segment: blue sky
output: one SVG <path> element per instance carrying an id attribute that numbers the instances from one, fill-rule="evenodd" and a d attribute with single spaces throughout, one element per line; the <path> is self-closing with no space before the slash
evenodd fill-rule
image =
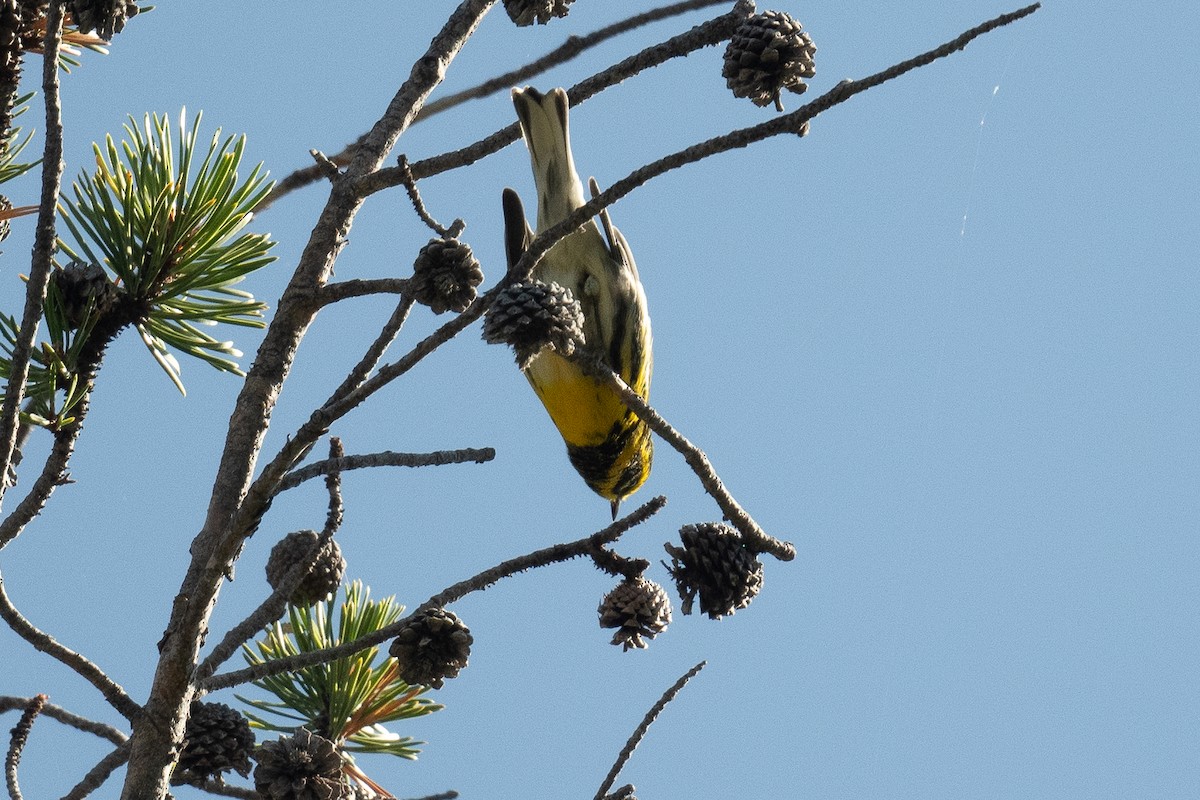
<path id="1" fill-rule="evenodd" d="M 655 325 L 654 406 L 707 452 L 731 491 L 768 531 L 797 544 L 795 562 L 766 561 L 766 587 L 750 607 L 721 622 L 682 616 L 644 652 L 622 653 L 596 625 L 595 608 L 612 581 L 579 561 L 510 580 L 454 606 L 476 635 L 470 667 L 436 695 L 447 710 L 397 729 L 429 743 L 417 763 L 365 758 L 360 766 L 401 798 L 455 788 L 465 797 L 591 797 L 629 733 L 661 692 L 701 658 L 710 664 L 662 715 L 622 776 L 642 797 L 999 798 L 1188 798 L 1200 795 L 1200 565 L 1200 368 L 1200 246 L 1194 47 L 1200 16 L 1191 3 L 1049 2 L 1034 16 L 816 118 L 806 139 L 780 138 L 661 177 L 611 209 L 636 254 Z M 138 700 L 145 698 L 166 616 L 203 516 L 237 379 L 185 362 L 182 399 L 132 335 L 112 346 L 71 473 L 40 520 L 0 555 L 7 592 L 35 623 L 100 663 Z M 91 164 L 90 145 L 134 114 L 204 110 L 204 129 L 248 134 L 248 154 L 278 177 L 307 164 L 310 147 L 334 153 L 376 119 L 438 26 L 440 4 L 273 4 L 164 2 L 63 80 L 68 177 Z M 334 428 L 350 452 L 495 446 L 492 464 L 348 474 L 342 545 L 354 577 L 408 605 L 503 559 L 604 527 L 609 509 L 570 470 L 559 438 L 506 351 L 481 343 L 476 325 Z M 612 88 L 572 113 L 577 166 L 606 186 L 646 161 L 775 113 L 732 98 L 720 78 L 720 49 L 708 49 Z M 1019 4 L 911 2 L 778 4 L 806 25 L 818 47 L 812 94 L 907 58 Z M 357 300 L 326 311 L 310 331 L 272 423 L 268 457 L 337 383 L 391 309 L 387 301 Z M 527 154 L 517 143 L 475 165 L 421 185 L 428 209 L 443 222 L 461 217 L 490 284 L 502 275 L 499 191 L 507 185 L 533 197 Z M 651 3 L 577 1 L 568 20 L 518 31 L 495 9 L 451 69 L 443 91 L 460 90 Z M 368 202 L 337 265 L 337 278 L 405 275 L 428 234 L 396 190 Z M 279 535 L 324 521 L 324 491 L 315 485 L 281 497 L 248 547 L 212 621 L 218 636 L 262 598 L 265 555 Z M 636 499 L 667 494 L 668 508 L 623 539 L 622 552 L 658 561 L 681 525 L 720 517 L 680 457 L 660 443 L 653 474 Z M 0 694 L 46 693 L 60 706 L 117 722 L 89 685 L 0 630 Z M 46 720 L 36 727 L 20 773 L 28 797 L 60 796 L 105 748 Z M 245 285 L 274 306 L 324 199 L 315 186 L 279 202 L 254 223 L 277 238 L 279 260 Z M 414 126 L 396 149 L 416 159 L 468 143 L 516 119 L 504 92 Z M 531 82 L 541 88 L 573 84 L 636 49 L 704 20 L 704 12 L 629 34 Z M 33 223 L 19 220 L 4 247 L 3 309 L 18 310 Z M 442 321 L 421 310 L 409 322 L 396 354 Z M 42 436 L 26 452 L 27 471 L 46 453 Z M 232 331 L 248 355 L 256 334 Z"/>

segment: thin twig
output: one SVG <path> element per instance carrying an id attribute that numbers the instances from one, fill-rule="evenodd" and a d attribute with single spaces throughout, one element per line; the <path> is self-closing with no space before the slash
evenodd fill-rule
<path id="1" fill-rule="evenodd" d="M 347 375 L 326 401 L 326 405 L 358 388 L 368 378 L 399 333 L 407 319 L 415 302 L 412 297 L 404 295 L 375 339 L 355 366 Z"/>
<path id="2" fill-rule="evenodd" d="M 322 532 L 323 536 L 332 537 L 340 528 L 344 515 L 344 502 L 341 490 L 341 476 L 342 468 L 338 466 L 331 466 L 326 475 L 326 486 L 329 497 L 328 511 L 325 525 Z M 345 457 L 345 451 L 340 438 L 331 436 L 329 461 L 336 463 Z"/>
<path id="3" fill-rule="evenodd" d="M 11 800 L 23 800 L 19 785 L 17 774 L 22 752 L 26 744 L 34 722 L 42 710 L 48 698 L 46 694 L 38 694 L 29 700 L 17 724 L 11 731 L 10 742 L 5 761 L 5 775 L 7 788 Z"/>
<path id="4" fill-rule="evenodd" d="M 688 682 L 705 667 L 706 661 L 701 661 L 682 676 L 667 690 L 647 713 L 626 743 L 595 796 L 595 800 L 603 800 L 622 769 L 650 727 L 658 716 Z"/>
<path id="5" fill-rule="evenodd" d="M 638 558 L 634 559 L 623 556 L 605 547 L 597 546 L 590 554 L 593 562 L 599 569 L 610 575 L 632 580 L 641 576 L 650 565 L 649 560 Z"/>
<path id="6" fill-rule="evenodd" d="M 456 219 L 449 228 L 440 225 L 427 211 L 416 184 L 416 180 L 412 175 L 407 157 L 402 154 L 399 158 L 398 166 L 401 171 L 401 180 L 408 194 L 416 214 L 425 224 L 439 236 L 443 238 L 457 238 L 465 228 L 465 222 L 461 219 Z"/>
<path id="7" fill-rule="evenodd" d="M 132 720 L 139 714 L 140 708 L 119 685 L 106 675 L 98 666 L 82 655 L 64 646 L 29 622 L 13 605 L 4 588 L 4 577 L 0 574 L 0 616 L 12 630 L 38 650 L 46 653 L 67 666 L 93 685 L 115 709 L 127 719 Z"/>
<path id="8" fill-rule="evenodd" d="M 337 646 L 276 659 L 239 670 L 215 675 L 202 683 L 202 689 L 211 692 L 343 657 L 379 644 L 396 636 L 411 618 L 431 608 L 443 607 L 471 593 L 484 590 L 501 580 L 514 574 L 587 555 L 595 548 L 615 541 L 631 528 L 643 522 L 663 507 L 667 500 L 660 496 L 651 499 L 633 512 L 594 534 L 575 541 L 545 548 L 508 560 L 453 585 L 432 596 L 405 617 L 390 625 L 354 640 Z"/>
<path id="9" fill-rule="evenodd" d="M 682 57 L 702 48 L 714 45 L 729 38 L 745 15 L 741 10 L 736 9 L 699 25 L 686 32 L 649 47 L 566 89 L 571 106 L 576 106 L 595 95 L 624 81 L 640 72 L 660 65 L 673 58 Z M 520 127 L 515 122 L 476 142 L 459 149 L 411 163 L 411 175 L 418 180 L 473 163 L 500 150 L 520 138 Z M 380 170 L 364 178 L 365 190 L 370 193 L 401 184 L 405 176 L 397 166 Z"/>
<path id="10" fill-rule="evenodd" d="M 207 657 L 196 667 L 193 683 L 199 686 L 206 680 L 242 646 L 270 624 L 280 619 L 287 607 L 290 598 L 312 569 L 332 540 L 334 532 L 327 529 L 321 533 L 306 556 L 291 567 L 268 597 L 242 621 L 228 631 Z"/>
<path id="11" fill-rule="evenodd" d="M 710 6 L 724 4 L 730 0 L 687 0 L 638 14 L 582 36 L 569 35 L 562 45 L 530 63 L 465 90 L 451 94 L 425 104 L 417 114 L 414 124 L 440 112 L 474 99 L 482 98 L 526 80 L 574 58 L 583 52 L 621 34 L 650 23 Z M 320 180 L 322 173 L 316 164 L 296 170 L 279 181 L 256 211 L 260 213 L 285 195 Z M 327 159 L 336 166 L 346 166 L 365 135 Z"/>
<path id="12" fill-rule="evenodd" d="M 37 330 L 44 312 L 44 302 L 49 281 L 56 238 L 55 220 L 63 170 L 63 138 L 59 89 L 58 65 L 62 34 L 63 8 L 61 3 L 54 2 L 47 11 L 42 82 L 45 112 L 45 141 L 42 162 L 42 184 L 37 225 L 21 326 L 13 344 L 8 383 L 0 416 L 0 476 L 8 476 L 17 439 L 20 406 L 23 399 Z M 5 492 L 7 481 L 0 481 L 0 500 Z M 0 539 L 1 549 L 10 539 Z"/>
<path id="13" fill-rule="evenodd" d="M 427 453 L 405 453 L 386 451 L 378 453 L 348 456 L 316 462 L 291 472 L 278 483 L 276 494 L 295 487 L 308 480 L 337 471 L 386 466 L 418 467 L 468 463 L 484 463 L 495 458 L 495 450 L 491 448 L 438 451 Z"/>
<path id="14" fill-rule="evenodd" d="M 402 294 L 407 291 L 410 279 L 389 277 L 374 279 L 352 279 L 328 284 L 322 288 L 317 297 L 321 306 L 327 305 L 347 299 L 377 294 Z"/>
<path id="15" fill-rule="evenodd" d="M 61 723 L 81 731 L 91 733 L 118 745 L 122 744 L 128 739 L 127 735 L 110 725 L 93 720 L 77 715 L 51 703 L 46 703 L 42 710 L 42 714 Z M 6 696 L 0 695 L 0 713 L 27 706 L 33 698 Z"/>
<path id="16" fill-rule="evenodd" d="M 455 789 L 442 792 L 417 798 L 412 798 L 408 800 L 455 800 L 459 797 L 459 793 Z"/>
<path id="17" fill-rule="evenodd" d="M 418 115 L 418 121 L 474 99 L 479 99 L 509 88 L 568 61 L 589 49 L 619 35 L 654 22 L 711 6 L 727 4 L 730 0 L 687 0 L 637 14 L 582 36 L 572 35 L 567 37 L 563 44 L 541 57 L 519 68 L 493 78 L 475 86 L 427 103 Z"/>
<path id="18" fill-rule="evenodd" d="M 234 786 L 215 780 L 208 780 L 200 784 L 198 788 L 211 794 L 228 797 L 241 798 L 244 800 L 262 800 L 263 795 L 252 789 Z"/>
<path id="19" fill-rule="evenodd" d="M 782 561 L 792 561 L 796 554 L 794 545 L 766 534 L 725 488 L 721 479 L 704 453 L 673 427 L 607 366 L 592 362 L 586 365 L 597 378 L 606 383 L 619 395 L 624 403 L 661 438 L 682 454 L 708 494 L 714 498 L 724 515 L 739 531 L 753 551 L 769 553 Z"/>
<path id="20" fill-rule="evenodd" d="M 68 482 L 68 465 L 81 429 L 81 425 L 73 424 L 54 433 L 54 442 L 39 475 L 17 506 L 0 524 L 0 549 L 21 534 L 25 528 L 43 509 L 56 488 Z"/>
<path id="21" fill-rule="evenodd" d="M 62 800 L 82 800 L 99 788 L 113 772 L 128 761 L 132 743 L 127 741 L 117 747 L 103 758 L 81 779 L 79 783 L 63 796 Z"/>
<path id="22" fill-rule="evenodd" d="M 325 154 L 315 149 L 310 149 L 310 155 L 316 163 L 315 165 L 323 176 L 332 181 L 339 176 L 339 165 L 330 160 Z"/>

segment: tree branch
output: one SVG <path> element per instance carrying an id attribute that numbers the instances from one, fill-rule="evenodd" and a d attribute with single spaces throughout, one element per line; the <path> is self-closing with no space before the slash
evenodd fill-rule
<path id="1" fill-rule="evenodd" d="M 648 712 L 630 737 L 618 756 L 595 796 L 594 800 L 603 800 L 622 769 L 650 727 L 659 715 L 685 685 L 706 666 L 706 661 L 701 661 L 682 676 L 665 692 Z"/>
<path id="2" fill-rule="evenodd" d="M 244 507 L 254 467 L 282 386 L 292 368 L 298 346 L 314 315 L 313 298 L 327 280 L 364 197 L 358 186 L 360 177 L 377 169 L 435 87 L 441 82 L 448 66 L 473 33 L 494 0 L 464 0 L 452 12 L 357 151 L 345 174 L 334 179 L 330 194 L 245 379 L 231 418 L 204 525 L 193 541 L 191 562 L 174 601 L 168 625 L 160 644 L 160 657 L 144 712 L 135 723 L 122 800 L 142 800 L 166 796 L 173 757 L 184 732 L 193 671 L 222 580 L 241 551 L 242 543 L 264 511 L 265 493 L 254 507 Z"/>
<path id="3" fill-rule="evenodd" d="M 134 720 L 139 714 L 141 709 L 125 692 L 121 687 L 110 678 L 95 664 L 82 655 L 59 643 L 54 638 L 35 627 L 13 605 L 4 588 L 3 576 L 0 574 L 0 616 L 11 629 L 39 651 L 44 652 L 70 668 L 95 687 L 113 707 L 127 719 Z"/>
<path id="4" fill-rule="evenodd" d="M 637 14 L 582 36 L 571 35 L 558 47 L 541 57 L 519 68 L 495 77 L 468 89 L 442 97 L 427 104 L 416 117 L 418 121 L 474 99 L 479 99 L 507 89 L 569 61 L 589 49 L 619 35 L 654 22 L 711 6 L 728 4 L 729 0 L 686 0 Z"/>
<path id="5" fill-rule="evenodd" d="M 72 424 L 66 428 L 55 432 L 53 446 L 44 463 L 40 474 L 16 508 L 0 524 L 0 549 L 21 534 L 25 528 L 42 510 L 57 487 L 68 482 L 68 465 L 81 429 L 80 425 Z"/>
<path id="6" fill-rule="evenodd" d="M 342 467 L 334 466 L 326 471 L 325 480 L 329 500 L 326 523 L 322 531 L 322 537 L 331 537 L 339 530 L 344 518 L 344 500 L 342 494 L 341 473 Z M 345 458 L 345 451 L 340 438 L 331 436 L 329 452 L 329 461 L 337 462 Z"/>
<path id="7" fill-rule="evenodd" d="M 85 775 L 83 779 L 64 796 L 61 800 L 82 800 L 101 786 L 113 772 L 128 761 L 130 752 L 132 746 L 131 742 L 125 742 L 117 747 L 102 759 Z"/>
<path id="8" fill-rule="evenodd" d="M 414 124 L 436 114 L 474 99 L 479 99 L 517 84 L 573 59 L 585 51 L 619 35 L 657 21 L 696 10 L 729 2 L 729 0 L 687 0 L 637 14 L 582 36 L 571 35 L 558 47 L 541 57 L 521 67 L 488 80 L 471 88 L 439 98 L 424 105 L 415 117 Z M 279 181 L 259 208 L 259 213 L 287 194 L 316 182 L 326 175 L 316 164 L 296 170 Z M 348 164 L 363 137 L 328 159 L 334 164 L 341 167 Z"/>
<path id="9" fill-rule="evenodd" d="M 10 742 L 5 761 L 5 775 L 7 787 L 11 800 L 23 800 L 19 785 L 17 772 L 21 756 L 36 717 L 40 714 L 48 697 L 44 694 L 39 694 L 29 700 L 18 723 L 11 731 Z"/>
<path id="10" fill-rule="evenodd" d="M 46 703 L 42 710 L 42 714 L 70 727 L 96 735 L 118 745 L 123 744 L 128 738 L 124 733 L 112 726 L 77 715 L 51 703 Z M 6 696 L 0 695 L 0 713 L 26 707 L 31 702 L 33 698 Z"/>
<path id="11" fill-rule="evenodd" d="M 229 630 L 208 656 L 197 666 L 193 680 L 193 685 L 201 685 L 244 644 L 270 624 L 280 619 L 287 607 L 289 598 L 311 570 L 325 548 L 333 537 L 333 531 L 326 530 L 319 534 L 316 542 L 305 559 L 295 564 L 285 575 L 276 589 L 252 612 L 241 622 Z"/>
<path id="12" fill-rule="evenodd" d="M 738 529 L 752 550 L 769 553 L 782 561 L 792 561 L 796 554 L 794 545 L 767 535 L 725 488 L 722 481 L 705 454 L 675 429 L 609 367 L 579 359 L 591 372 L 616 392 L 625 404 L 661 438 L 682 454 L 708 494 L 714 498 L 726 518 Z"/>
<path id="13" fill-rule="evenodd" d="M 545 548 L 508 560 L 449 587 L 434 595 L 402 619 L 379 630 L 338 646 L 295 655 L 214 676 L 203 682 L 203 689 L 211 692 L 343 657 L 379 644 L 396 636 L 412 617 L 434 607 L 443 607 L 471 593 L 484 590 L 507 577 L 529 570 L 587 555 L 597 548 L 615 541 L 630 529 L 658 512 L 666 504 L 666 499 L 660 496 L 652 499 L 630 514 L 598 532 L 578 540 Z"/>
<path id="14" fill-rule="evenodd" d="M 44 100 L 46 129 L 42 165 L 42 184 L 38 220 L 21 326 L 14 344 L 8 382 L 0 415 L 0 476 L 7 476 L 12 462 L 19 424 L 19 410 L 24 394 L 37 329 L 44 312 L 43 308 L 49 279 L 56 240 L 55 220 L 63 170 L 63 140 L 58 73 L 58 60 L 62 36 L 63 9 L 61 3 L 51 3 L 48 9 L 44 41 L 42 87 Z M 7 487 L 7 480 L 0 480 L 0 501 Z M 12 539 L 0 538 L 0 549 Z"/>
<path id="15" fill-rule="evenodd" d="M 262 800 L 263 795 L 252 789 L 234 786 L 215 780 L 208 780 L 199 785 L 199 788 L 211 794 L 228 797 L 241 798 L 244 800 Z"/>
<path id="16" fill-rule="evenodd" d="M 409 278 L 379 278 L 377 279 L 352 279 L 329 284 L 322 288 L 318 296 L 319 304 L 323 306 L 338 302 L 347 299 L 377 294 L 403 294 L 408 290 Z"/>
<path id="17" fill-rule="evenodd" d="M 307 480 L 337 472 L 366 468 L 388 466 L 418 467 L 468 463 L 484 463 L 495 458 L 495 450 L 491 448 L 438 451 L 418 454 L 387 451 L 377 453 L 347 456 L 340 458 L 323 460 L 292 471 L 279 481 L 275 494 L 294 488 Z"/>
<path id="18" fill-rule="evenodd" d="M 745 16 L 744 1 L 732 11 L 701 24 L 688 31 L 645 49 L 576 84 L 567 90 L 571 106 L 576 106 L 604 90 L 620 83 L 637 73 L 728 39 Z M 515 122 L 484 138 L 463 148 L 419 161 L 410 165 L 412 178 L 419 180 L 473 163 L 500 150 L 520 138 L 519 125 Z M 379 170 L 365 178 L 366 190 L 371 193 L 404 183 L 406 175 L 399 166 Z"/>

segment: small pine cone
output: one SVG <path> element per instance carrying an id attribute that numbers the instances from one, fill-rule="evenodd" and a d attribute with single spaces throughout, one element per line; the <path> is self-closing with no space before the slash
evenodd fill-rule
<path id="1" fill-rule="evenodd" d="M 114 35 L 122 30 L 128 18 L 136 15 L 139 9 L 136 3 L 129 0 L 69 0 L 68 7 L 75 27 L 82 33 L 93 31 L 101 38 L 110 41 Z"/>
<path id="2" fill-rule="evenodd" d="M 90 308 L 96 317 L 107 312 L 118 299 L 119 290 L 100 265 L 72 262 L 64 268 L 55 268 L 49 278 L 61 303 L 62 313 L 69 328 L 76 329 L 83 324 Z"/>
<path id="3" fill-rule="evenodd" d="M 0 219 L 0 242 L 4 241 L 9 235 L 11 231 L 11 225 L 8 218 Z M 13 207 L 11 202 L 6 195 L 0 195 L 0 213 L 10 211 Z"/>
<path id="4" fill-rule="evenodd" d="M 249 757 L 254 747 L 255 739 L 245 716 L 224 703 L 192 702 L 186 729 L 185 742 L 170 783 L 199 785 L 208 780 L 222 778 L 222 773 L 233 770 L 244 777 L 250 775 L 251 765 Z"/>
<path id="5" fill-rule="evenodd" d="M 282 737 L 276 741 L 267 742 L 257 748 L 254 755 L 259 764 L 254 771 L 255 789 L 264 800 L 350 800 L 355 793 L 344 773 L 342 755 L 335 743 L 301 728 L 291 737 Z"/>
<path id="6" fill-rule="evenodd" d="M 635 579 L 625 579 L 604 597 L 598 609 L 600 628 L 617 628 L 611 644 L 622 645 L 625 651 L 631 648 L 646 648 L 647 644 L 642 637 L 651 639 L 665 630 L 671 621 L 671 606 L 666 591 L 657 583 L 639 577 Z"/>
<path id="7" fill-rule="evenodd" d="M 467 626 L 452 612 L 439 608 L 435 608 L 416 616 L 407 623 L 390 646 L 389 654 L 397 659 L 401 677 L 406 683 L 423 685 L 441 689 L 446 678 L 454 678 L 467 665 L 473 639 Z"/>
<path id="8" fill-rule="evenodd" d="M 567 17 L 569 6 L 575 0 L 504 0 L 505 9 L 513 22 L 518 26 L 528 26 L 534 23 L 545 24 L 553 17 Z"/>
<path id="9" fill-rule="evenodd" d="M 536 280 L 516 283 L 506 288 L 487 312 L 483 328 L 483 339 L 492 344 L 510 344 L 514 349 L 518 364 L 522 370 L 547 346 L 564 356 L 572 355 L 576 346 L 585 342 L 582 311 L 571 290 L 553 282 L 545 283 Z"/>
<path id="10" fill-rule="evenodd" d="M 416 301 L 431 308 L 436 315 L 450 310 L 461 313 L 476 299 L 476 287 L 482 283 L 484 277 L 479 262 L 474 256 L 469 246 L 453 238 L 430 240 L 419 252 L 414 263 L 414 273 L 409 283 L 409 291 Z"/>
<path id="11" fill-rule="evenodd" d="M 312 568 L 289 597 L 289 602 L 296 606 L 309 606 L 325 600 L 340 587 L 346 568 L 346 562 L 336 541 L 330 539 L 327 546 L 321 552 Z M 278 589 L 284 578 L 294 566 L 309 558 L 313 547 L 318 543 L 319 535 L 311 529 L 291 532 L 274 545 L 270 553 L 266 567 L 267 580 L 273 589 Z"/>
<path id="12" fill-rule="evenodd" d="M 802 78 L 815 76 L 814 59 L 815 45 L 799 23 L 785 12 L 767 11 L 748 18 L 738 26 L 725 52 L 722 74 L 734 96 L 747 98 L 760 107 L 773 103 L 779 111 L 783 110 L 780 93 L 783 88 L 800 95 L 808 88 Z"/>
<path id="13" fill-rule="evenodd" d="M 666 544 L 665 549 L 672 557 L 672 563 L 668 568 L 677 585 L 684 615 L 690 614 L 694 598 L 698 595 L 701 611 L 713 619 L 718 619 L 748 605 L 761 589 L 763 582 L 763 567 L 755 554 L 746 548 L 737 531 L 723 523 L 703 523 L 696 525 L 685 525 L 679 530 L 683 547 Z"/>

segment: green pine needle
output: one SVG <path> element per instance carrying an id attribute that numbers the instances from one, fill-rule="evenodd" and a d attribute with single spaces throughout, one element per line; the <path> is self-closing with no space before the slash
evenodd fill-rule
<path id="1" fill-rule="evenodd" d="M 340 659 L 257 681 L 253 684 L 275 696 L 275 701 L 237 697 L 259 713 L 244 712 L 253 727 L 288 733 L 305 726 L 340 743 L 347 753 L 383 753 L 415 760 L 422 742 L 390 732 L 382 723 L 418 717 L 440 710 L 442 706 L 422 696 L 428 689 L 407 684 L 400 677 L 394 660 L 386 657 L 379 664 L 377 646 Z M 339 605 L 336 598 L 310 607 L 289 606 L 289 623 L 270 626 L 264 639 L 242 649 L 245 659 L 253 665 L 300 653 L 339 645 L 380 629 L 398 620 L 404 609 L 390 597 L 373 603 L 361 582 L 357 581 L 344 588 L 344 599 Z M 281 723 L 272 718 L 280 718 L 292 724 Z"/>
<path id="2" fill-rule="evenodd" d="M 76 260 L 104 266 L 127 296 L 145 304 L 149 310 L 137 328 L 153 357 L 182 392 L 179 364 L 171 350 L 199 359 L 218 369 L 243 375 L 235 359 L 241 355 L 231 343 L 203 334 L 195 325 L 227 324 L 261 328 L 264 304 L 232 286 L 275 259 L 267 252 L 275 245 L 268 235 L 241 232 L 272 187 L 260 163 L 242 180 L 239 172 L 246 145 L 245 136 L 222 138 L 218 129 L 205 148 L 199 137 L 200 114 L 188 128 L 186 111 L 180 114 L 177 143 L 167 116 L 147 115 L 140 127 L 131 117 L 120 144 L 107 136 L 104 145 L 93 145 L 97 169 L 79 176 L 60 209 L 73 242 L 61 242 L 62 250 Z"/>

